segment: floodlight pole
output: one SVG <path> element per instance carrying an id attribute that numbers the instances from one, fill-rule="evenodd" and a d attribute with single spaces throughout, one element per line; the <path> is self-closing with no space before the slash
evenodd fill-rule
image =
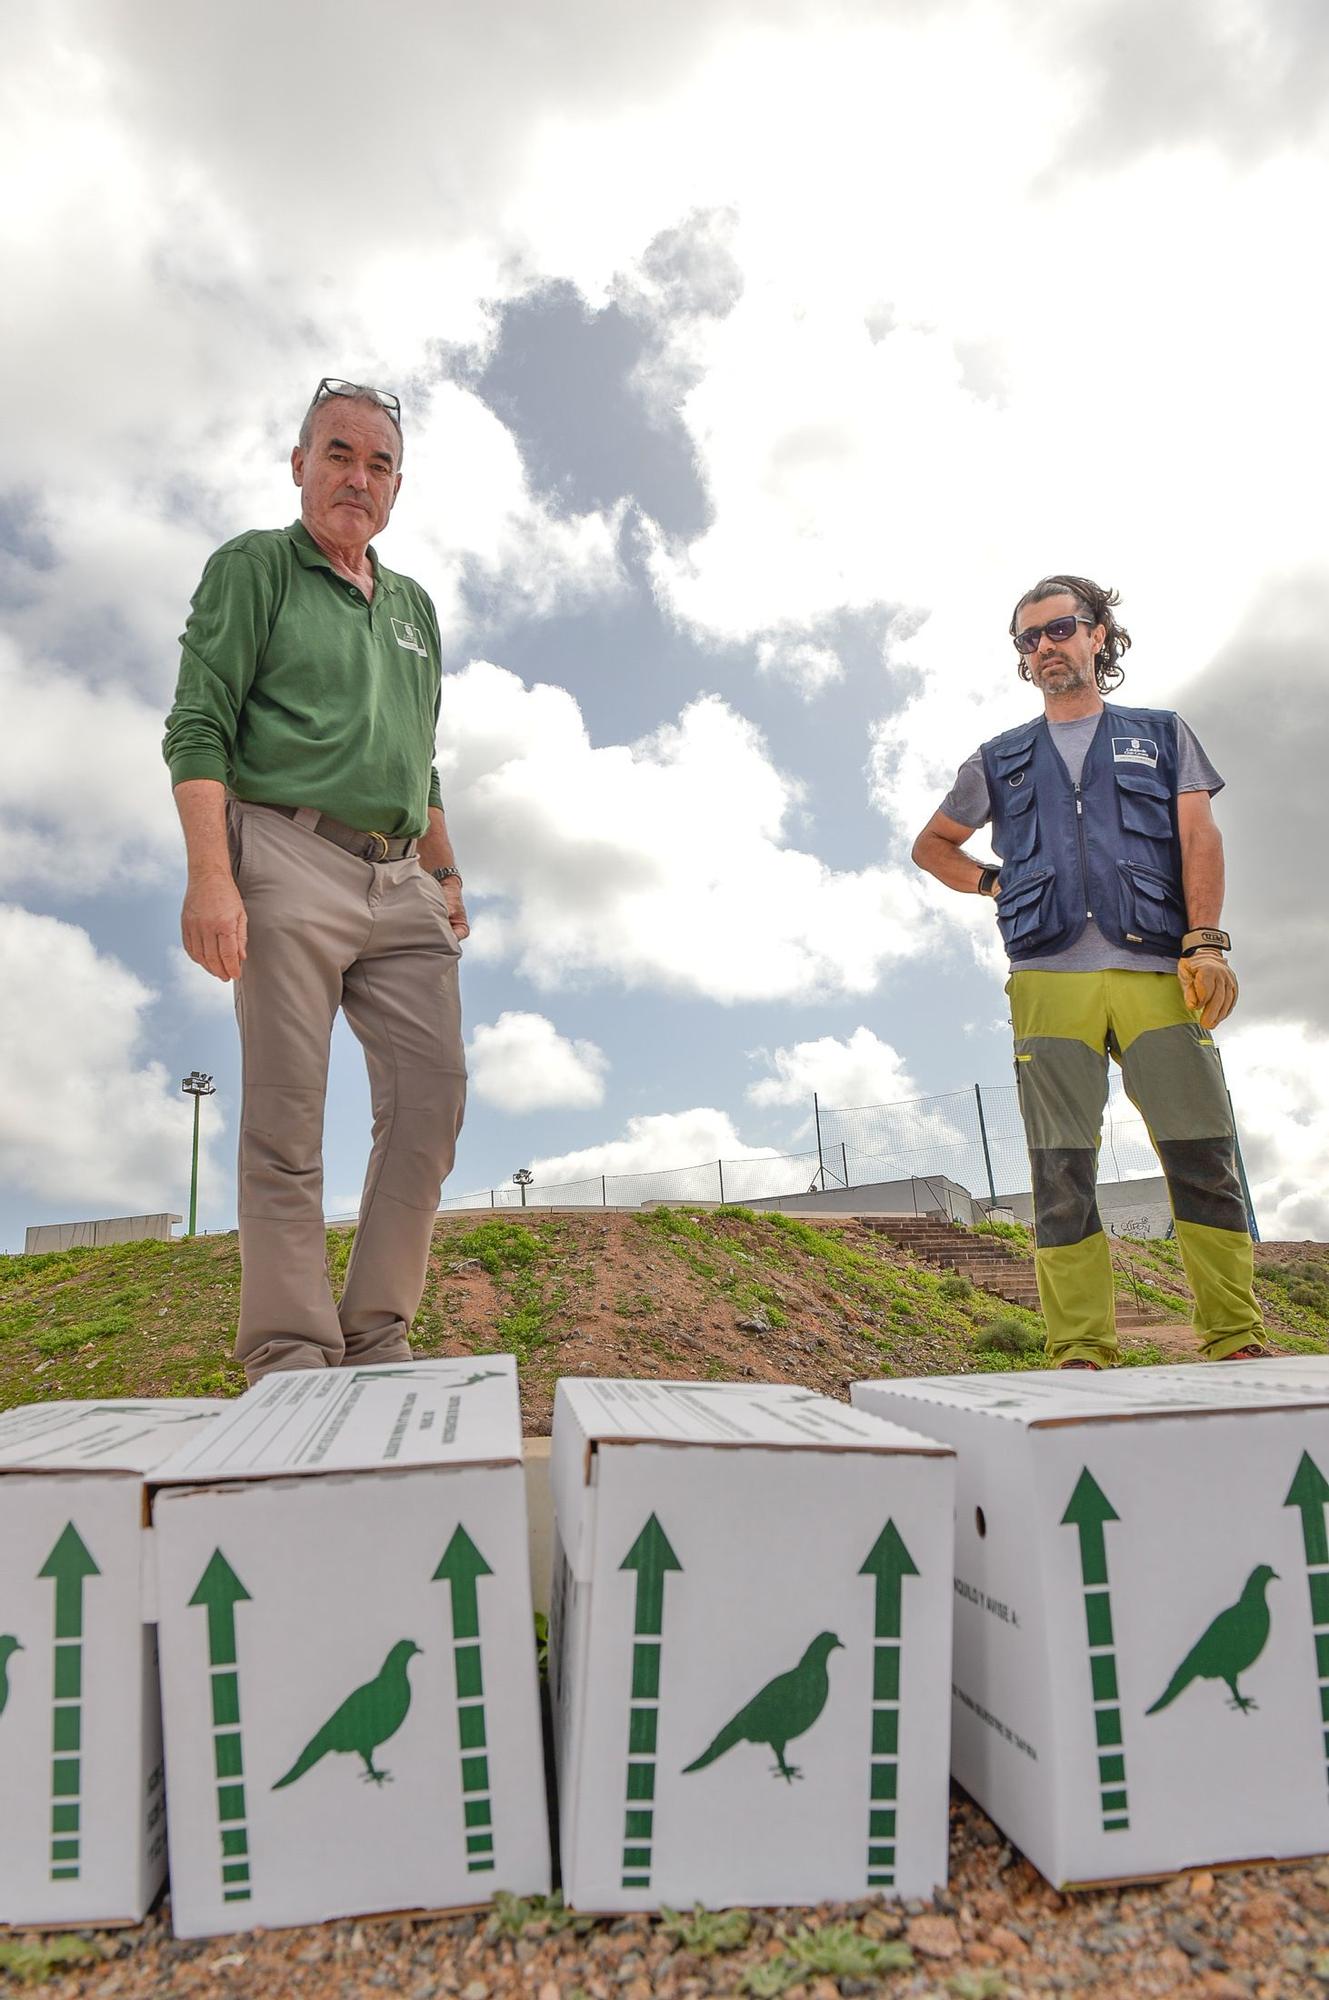
<path id="1" fill-rule="evenodd" d="M 216 1093 L 211 1076 L 195 1070 L 181 1082 L 182 1091 L 193 1097 L 193 1128 L 190 1201 L 187 1235 L 191 1238 L 196 1232 L 198 1160 L 200 1120 L 200 1101 L 202 1097 Z"/>

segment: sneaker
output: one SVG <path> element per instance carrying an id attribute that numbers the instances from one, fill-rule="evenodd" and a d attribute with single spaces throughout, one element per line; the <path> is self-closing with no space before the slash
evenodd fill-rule
<path id="1" fill-rule="evenodd" d="M 1102 1372 L 1101 1365 L 1090 1360 L 1084 1359 L 1069 1359 L 1057 1364 L 1058 1370 L 1089 1370 L 1095 1372 Z"/>
<path id="2" fill-rule="evenodd" d="M 1236 1361 L 1259 1360 L 1278 1357 L 1278 1351 L 1254 1341 L 1223 1358 L 1227 1361 Z"/>

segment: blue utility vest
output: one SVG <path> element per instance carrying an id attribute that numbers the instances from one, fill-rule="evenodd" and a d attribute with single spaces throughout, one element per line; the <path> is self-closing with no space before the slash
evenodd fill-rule
<path id="1" fill-rule="evenodd" d="M 1113 945 L 1143 954 L 1178 956 L 1187 926 L 1176 811 L 1177 719 L 1173 712 L 1105 706 L 1075 787 L 1043 717 L 1011 729 L 980 746 L 991 801 L 993 845 L 1001 861 L 997 922 L 1010 957 L 1021 961 L 1063 951 L 1081 936 L 1090 917 Z"/>

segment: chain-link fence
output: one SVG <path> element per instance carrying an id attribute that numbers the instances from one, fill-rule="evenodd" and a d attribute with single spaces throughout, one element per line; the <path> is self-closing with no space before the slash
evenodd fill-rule
<path id="1" fill-rule="evenodd" d="M 840 1109 L 815 1106 L 824 1185 L 851 1186 L 942 1173 L 981 1199 L 1028 1191 L 1031 1185 L 1030 1168 L 1015 1086 L 972 1088 L 913 1101 Z M 1123 1180 L 1160 1171 L 1143 1120 L 1125 1095 L 1120 1075 L 1113 1071 L 1104 1119 L 1100 1171 L 1103 1179 Z"/>
<path id="2" fill-rule="evenodd" d="M 809 1192 L 822 1186 L 817 1152 L 786 1155 L 755 1155 L 736 1160 L 716 1160 L 687 1167 L 634 1174 L 600 1176 L 569 1183 L 543 1184 L 537 1180 L 523 1187 L 510 1186 L 444 1199 L 440 1209 L 593 1206 L 634 1207 L 650 1202 L 680 1203 L 697 1202 L 743 1203 L 776 1195 Z"/>
<path id="3" fill-rule="evenodd" d="M 905 1102 L 835 1109 L 812 1102 L 816 1149 L 789 1155 L 763 1154 L 635 1174 L 609 1174 L 566 1183 L 529 1182 L 449 1198 L 441 1204 L 443 1210 L 528 1207 L 634 1207 L 651 1202 L 744 1202 L 887 1182 L 919 1181 L 943 1176 L 982 1200 L 1025 1192 L 1031 1187 L 1030 1170 L 1015 1086 L 973 1087 L 964 1090 Z M 1113 1071 L 1105 1116 L 1100 1169 L 1103 1179 L 1125 1180 L 1156 1173 L 1159 1167 L 1142 1120 L 1123 1092 L 1120 1076 Z"/>

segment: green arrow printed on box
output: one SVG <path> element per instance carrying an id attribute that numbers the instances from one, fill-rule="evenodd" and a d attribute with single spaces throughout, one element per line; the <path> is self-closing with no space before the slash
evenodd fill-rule
<path id="1" fill-rule="evenodd" d="M 892 1520 L 888 1520 L 857 1574 L 871 1576 L 875 1582 L 873 1688 L 867 1881 L 869 1887 L 893 1886 L 895 1880 L 898 1792 L 900 1670 L 904 1578 L 920 1574 Z"/>
<path id="2" fill-rule="evenodd" d="M 493 1822 L 481 1654 L 478 1579 L 494 1574 L 463 1525 L 459 1523 L 431 1580 L 447 1582 L 450 1589 L 467 1867 L 471 1873 L 492 1872 L 495 1866 Z"/>
<path id="3" fill-rule="evenodd" d="M 681 1565 L 655 1513 L 651 1514 L 620 1565 L 621 1570 L 636 1571 L 625 1822 L 621 1883 L 624 1888 L 648 1888 L 651 1881 L 661 1642 L 665 1580 L 669 1571 L 681 1572 Z"/>
<path id="4" fill-rule="evenodd" d="M 1300 1511 L 1304 1554 L 1307 1572 L 1313 1643 L 1315 1647 L 1320 1714 L 1327 1773 L 1329 1769 L 1329 1537 L 1326 1533 L 1325 1507 L 1329 1504 L 1329 1483 L 1308 1453 L 1303 1451 L 1284 1505 Z"/>
<path id="5" fill-rule="evenodd" d="M 81 1722 L 83 1603 L 86 1580 L 102 1573 L 71 1520 L 62 1531 L 38 1575 L 54 1582 L 53 1630 L 52 1805 L 50 1859 L 52 1881 L 78 1879 L 81 1859 Z"/>
<path id="6" fill-rule="evenodd" d="M 213 1552 L 188 1605 L 206 1608 L 214 1759 L 221 1854 L 222 1894 L 225 1902 L 249 1900 L 252 1894 L 247 1826 L 235 1619 L 235 1607 L 251 1597 L 218 1546 Z"/>
<path id="7" fill-rule="evenodd" d="M 1102 1828 L 1106 1831 L 1128 1830 L 1129 1824 L 1124 1745 L 1116 1663 L 1105 1532 L 1105 1525 L 1120 1518 L 1086 1467 L 1081 1471 L 1060 1524 L 1077 1528 L 1084 1603 L 1098 1763 Z"/>

